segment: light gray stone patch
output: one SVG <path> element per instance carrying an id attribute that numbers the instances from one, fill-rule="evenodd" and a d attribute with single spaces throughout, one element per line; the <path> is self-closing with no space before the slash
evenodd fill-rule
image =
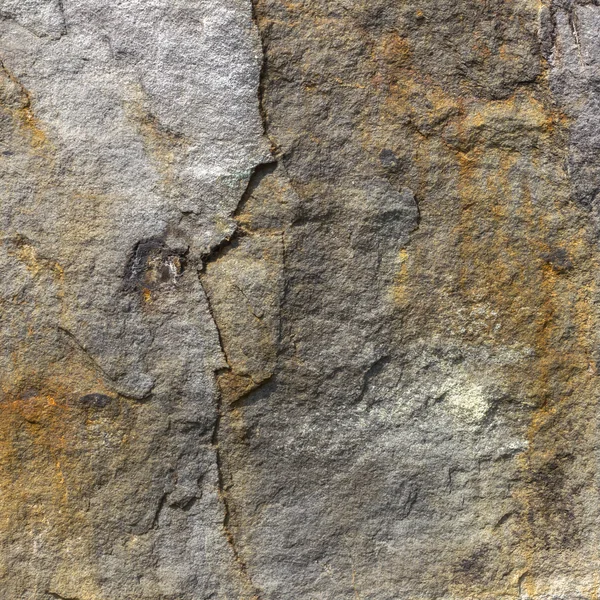
<path id="1" fill-rule="evenodd" d="M 45 470 L 32 457 L 32 440 L 17 443 L 25 467 L 13 473 L 19 488 L 33 490 L 25 506 L 46 503 L 46 527 L 30 538 L 36 525 L 25 516 L 18 530 L 2 529 L 2 591 L 12 598 L 44 599 L 48 597 L 181 599 L 243 597 L 244 582 L 227 539 L 214 442 L 217 396 L 213 372 L 224 364 L 216 330 L 197 273 L 203 256 L 235 230 L 234 213 L 254 168 L 269 158 L 257 102 L 262 54 L 249 3 L 202 1 L 69 2 L 4 0 L 0 5 L 0 154 L 3 197 L 0 218 L 2 233 L 2 299 L 11 309 L 2 320 L 2 379 L 14 382 L 2 392 L 6 402 L 23 394 L 43 394 L 54 372 L 65 374 L 55 402 L 77 406 L 52 438 L 70 440 L 57 451 L 61 459 L 38 458 L 46 464 L 62 461 L 71 504 L 66 510 L 40 482 Z M 83 419 L 84 411 L 98 411 L 97 417 Z M 55 427 L 45 416 L 41 428 Z M 110 403 L 89 399 L 114 398 Z"/>
<path id="2" fill-rule="evenodd" d="M 56 41 L 66 34 L 67 30 L 63 7 L 62 0 L 3 0 L 0 4 L 0 19 L 10 19 L 34 35 L 40 37 L 47 37 Z"/>

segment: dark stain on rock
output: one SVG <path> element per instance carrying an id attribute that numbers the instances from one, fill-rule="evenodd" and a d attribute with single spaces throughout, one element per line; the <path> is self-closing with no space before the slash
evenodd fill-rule
<path id="1" fill-rule="evenodd" d="M 529 512 L 529 523 L 532 528 L 537 544 L 547 548 L 554 548 L 569 549 L 576 548 L 580 543 L 575 518 L 574 495 L 570 489 L 568 471 L 575 458 L 570 454 L 552 456 L 545 463 L 541 464 L 531 473 L 532 487 L 535 492 L 535 500 L 533 504 L 537 510 Z M 540 522 L 545 525 L 540 528 Z"/>
<path id="2" fill-rule="evenodd" d="M 155 237 L 138 242 L 133 250 L 126 266 L 124 278 L 125 290 L 130 291 L 154 290 L 166 284 L 174 284 L 184 271 L 187 263 L 187 249 L 175 248 L 169 248 L 162 239 Z"/>
<path id="3" fill-rule="evenodd" d="M 387 168 L 392 168 L 397 167 L 399 163 L 398 158 L 391 149 L 384 149 L 379 153 L 379 158 L 382 165 Z"/>
<path id="4" fill-rule="evenodd" d="M 485 578 L 485 574 L 489 564 L 490 564 L 490 548 L 483 546 L 477 548 L 466 558 L 459 563 L 457 569 L 457 573 L 470 580 L 481 580 Z"/>
<path id="5" fill-rule="evenodd" d="M 97 408 L 101 409 L 106 407 L 112 402 L 113 398 L 104 394 L 98 393 L 91 393 L 83 396 L 79 399 L 81 405 L 87 408 Z"/>
<path id="6" fill-rule="evenodd" d="M 567 252 L 561 248 L 557 248 L 543 255 L 543 258 L 553 269 L 559 273 L 567 272 L 573 269 L 573 265 Z"/>

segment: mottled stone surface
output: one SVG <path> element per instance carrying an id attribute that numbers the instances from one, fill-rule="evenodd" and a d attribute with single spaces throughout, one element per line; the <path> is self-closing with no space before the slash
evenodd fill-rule
<path id="1" fill-rule="evenodd" d="M 185 0 L 0 0 L 0 507 L 0 598 L 8 600 L 236 600 L 452 600 L 481 599 L 592 600 L 600 594 L 600 505 L 598 495 L 598 240 L 600 224 L 600 5 L 584 1 L 480 0 L 393 2 L 378 0 Z"/>
<path id="2" fill-rule="evenodd" d="M 270 155 L 263 137 L 257 94 L 261 61 L 260 41 L 247 2 L 186 1 L 120 2 L 31 0 L 0 3 L 1 246 L 0 465 L 0 597 L 7 600 L 48 598 L 107 599 L 161 599 L 238 598 L 245 592 L 234 554 L 223 531 L 225 512 L 220 495 L 216 452 L 217 392 L 213 371 L 225 365 L 208 305 L 197 275 L 202 257 L 229 235 L 235 226 L 231 218 L 254 168 Z"/>

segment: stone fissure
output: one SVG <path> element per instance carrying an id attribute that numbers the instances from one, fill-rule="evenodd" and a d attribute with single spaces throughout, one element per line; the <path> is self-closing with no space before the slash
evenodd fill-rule
<path id="1" fill-rule="evenodd" d="M 68 329 L 59 325 L 55 328 L 66 337 L 76 349 L 82 353 L 87 361 L 94 367 L 109 384 L 114 390 L 118 394 L 124 398 L 137 401 L 144 401 L 150 398 L 152 393 L 152 388 L 140 390 L 139 393 L 135 390 L 123 388 L 98 362 L 96 358 L 87 350 L 76 336 Z"/>
<path id="2" fill-rule="evenodd" d="M 212 306 L 210 294 L 203 282 L 203 276 L 209 264 L 219 261 L 227 252 L 231 250 L 239 239 L 252 234 L 238 223 L 231 235 L 214 248 L 207 254 L 201 257 L 202 263 L 198 275 L 217 334 L 222 354 L 227 364 L 226 368 L 215 371 L 218 384 L 216 414 L 212 437 L 212 444 L 215 450 L 215 454 L 219 495 L 223 508 L 224 513 L 222 526 L 230 548 L 241 575 L 253 595 L 253 599 L 259 600 L 258 590 L 253 582 L 246 563 L 240 554 L 231 524 L 232 513 L 229 501 L 223 459 L 222 423 L 227 416 L 227 412 L 231 410 L 249 394 L 268 382 L 272 378 L 257 382 L 251 377 L 253 385 L 248 392 L 239 394 L 236 398 L 225 403 L 219 376 L 225 372 L 233 372 L 233 366 L 229 358 L 217 317 Z M 252 192 L 264 177 L 273 171 L 277 166 L 277 161 L 270 161 L 258 165 L 254 167 L 245 190 L 231 217 L 235 218 L 243 210 Z M 264 57 L 263 52 L 257 93 L 259 110 L 262 120 L 264 135 L 268 137 L 267 128 L 267 119 L 262 100 L 263 95 Z M 271 152 L 275 151 L 275 146 L 271 140 Z M 244 290 L 239 291 L 245 296 Z"/>
<path id="3" fill-rule="evenodd" d="M 231 511 L 227 490 L 226 475 L 224 470 L 222 452 L 223 454 L 222 425 L 229 407 L 223 402 L 223 393 L 218 384 L 216 392 L 216 410 L 211 441 L 215 456 L 215 464 L 217 477 L 218 495 L 223 511 L 223 518 L 222 523 L 223 531 L 244 585 L 248 586 L 250 590 L 255 590 L 247 565 L 240 555 L 237 545 L 235 535 L 230 525 L 231 519 Z M 200 283 L 204 291 L 208 309 L 217 334 L 222 355 L 227 366 L 214 372 L 218 383 L 220 374 L 232 371 L 232 366 L 229 360 L 221 331 L 219 326 L 219 322 L 214 313 L 209 295 L 202 280 L 202 272 L 198 271 L 198 275 Z M 218 255 L 223 252 L 227 245 L 219 245 L 215 252 L 205 258 L 202 269 L 206 267 L 206 263 L 217 259 Z M 259 596 L 254 593 L 252 597 L 258 600 Z"/>
<path id="4" fill-rule="evenodd" d="M 55 598 L 58 600 L 79 600 L 79 598 L 78 597 L 70 596 L 64 596 L 52 591 L 47 591 L 46 593 L 53 598 Z"/>
<path id="5" fill-rule="evenodd" d="M 3 0 L 0 12 L 0 127 L 2 175 L 0 278 L 0 595 L 56 600 L 139 598 L 406 598 L 595 598 L 598 594 L 597 412 L 598 342 L 598 134 L 599 0 L 419 0 L 413 3 L 384 0 L 269 0 L 145 3 L 51 0 Z"/>
<path id="6" fill-rule="evenodd" d="M 244 581 L 244 584 L 249 586 L 249 589 L 256 590 L 249 573 L 247 565 L 240 555 L 237 546 L 235 536 L 230 526 L 231 512 L 227 494 L 227 487 L 223 468 L 221 452 L 222 452 L 220 436 L 221 432 L 221 422 L 224 415 L 224 411 L 220 393 L 218 393 L 217 413 L 216 415 L 212 438 L 212 443 L 215 453 L 219 497 L 223 508 L 223 516 L 222 527 L 235 562 Z M 258 600 L 259 596 L 255 594 L 252 596 Z"/>

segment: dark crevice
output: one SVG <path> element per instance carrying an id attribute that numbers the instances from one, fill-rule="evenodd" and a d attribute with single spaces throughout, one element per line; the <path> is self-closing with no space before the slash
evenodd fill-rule
<path id="1" fill-rule="evenodd" d="M 269 161 L 269 162 L 258 164 L 253 170 L 245 190 L 235 210 L 231 215 L 234 219 L 242 212 L 252 194 L 257 188 L 265 177 L 271 174 L 277 169 L 278 161 Z M 225 238 L 208 252 L 201 256 L 201 272 L 204 272 L 208 263 L 216 262 L 230 250 L 240 238 L 250 234 L 247 230 L 236 225 L 234 232 L 228 237 Z"/>
<path id="2" fill-rule="evenodd" d="M 227 494 L 221 446 L 221 427 L 225 412 L 222 391 L 217 388 L 216 397 L 216 415 L 211 440 L 215 453 L 215 460 L 217 471 L 218 494 L 223 506 L 223 530 L 232 554 L 241 576 L 252 593 L 253 600 L 259 600 L 258 591 L 251 578 L 245 561 L 240 555 L 231 526 L 231 510 Z M 236 245 L 237 240 L 249 233 L 237 226 L 232 235 L 225 239 L 208 253 L 201 256 L 201 265 L 198 271 L 198 279 L 204 292 L 207 307 L 216 330 L 222 354 L 227 366 L 215 371 L 215 377 L 225 371 L 232 371 L 218 321 L 212 307 L 210 296 L 202 281 L 202 274 L 206 269 L 208 263 L 217 261 Z M 270 162 L 257 165 L 254 169 L 239 203 L 232 215 L 234 217 L 240 213 L 252 193 L 260 183 L 263 178 L 273 172 L 277 166 L 277 162 Z"/>
<path id="3" fill-rule="evenodd" d="M 390 361 L 389 355 L 386 355 L 374 361 L 364 373 L 360 392 L 359 393 L 353 403 L 356 404 L 363 400 L 369 388 L 371 381 L 379 375 Z"/>
<path id="4" fill-rule="evenodd" d="M 213 310 L 210 296 L 202 280 L 201 273 L 199 270 L 198 274 L 198 278 L 206 299 L 207 307 L 212 321 L 215 327 L 221 352 L 225 361 L 228 366 L 220 368 L 215 371 L 215 376 L 222 372 L 231 370 L 231 365 L 228 358 L 223 339 L 216 316 Z"/>
<path id="5" fill-rule="evenodd" d="M 239 215 L 245 207 L 250 197 L 259 186 L 263 179 L 277 170 L 278 163 L 277 159 L 269 162 L 262 163 L 256 166 L 249 180 L 245 191 L 242 196 L 240 201 L 233 215 L 234 217 Z"/>
<path id="6" fill-rule="evenodd" d="M 255 591 L 255 587 L 249 574 L 247 566 L 245 562 L 239 553 L 234 535 L 230 525 L 231 519 L 231 510 L 227 494 L 220 441 L 220 437 L 221 425 L 224 414 L 222 394 L 217 390 L 217 409 L 211 441 L 214 448 L 217 473 L 218 490 L 218 494 L 223 507 L 223 518 L 222 525 L 229 546 L 236 564 L 243 579 L 250 588 Z M 258 599 L 259 595 L 255 593 L 253 597 Z"/>
<path id="7" fill-rule="evenodd" d="M 22 84 L 18 77 L 15 76 L 6 66 L 4 62 L 0 58 L 0 68 L 5 74 L 18 88 L 21 94 L 22 98 L 22 108 L 29 112 L 29 117 L 33 119 L 33 113 L 31 113 L 32 105 L 32 99 L 31 94 L 27 88 Z M 0 11 L 0 19 L 2 18 L 2 14 Z"/>
<path id="8" fill-rule="evenodd" d="M 57 0 L 57 4 L 59 11 L 61 15 L 63 24 L 61 33 L 59 39 L 63 37 L 68 34 L 68 30 L 67 23 L 64 6 L 64 0 Z"/>
<path id="9" fill-rule="evenodd" d="M 220 441 L 221 426 L 224 415 L 224 407 L 223 396 L 220 389 L 216 390 L 216 412 L 211 442 L 214 449 L 217 474 L 218 492 L 223 508 L 223 517 L 222 526 L 229 546 L 236 564 L 243 579 L 250 588 L 255 589 L 246 564 L 240 555 L 237 546 L 230 524 L 231 520 L 231 511 L 227 493 Z M 216 378 L 220 373 L 232 370 L 227 354 L 217 319 L 214 313 L 209 295 L 202 281 L 201 273 L 199 270 L 198 278 L 206 299 L 208 310 L 216 330 L 221 351 L 227 366 L 215 371 Z M 254 594 L 254 598 L 259 599 L 258 595 Z M 220 249 L 218 256 L 224 250 Z M 216 261 L 216 255 L 211 259 Z"/>
<path id="10" fill-rule="evenodd" d="M 232 513 L 228 497 L 221 443 L 221 433 L 223 421 L 226 416 L 226 409 L 222 392 L 218 388 L 216 396 L 216 413 L 211 441 L 215 452 L 218 484 L 218 493 L 223 506 L 223 530 L 240 573 L 255 600 L 259 599 L 259 591 L 253 582 L 246 563 L 240 554 L 231 525 Z M 230 250 L 236 246 L 239 239 L 252 233 L 237 225 L 235 231 L 208 252 L 201 256 L 201 265 L 198 271 L 198 277 L 206 298 L 207 306 L 216 330 L 222 354 L 227 366 L 215 371 L 215 375 L 232 370 L 217 319 L 212 307 L 210 296 L 202 281 L 202 275 L 205 271 L 207 264 L 218 261 Z M 253 170 L 245 190 L 231 216 L 235 218 L 243 211 L 249 199 L 265 177 L 270 175 L 278 168 L 278 160 L 274 160 L 257 165 Z M 268 119 L 264 104 L 264 82 L 266 74 L 266 55 L 264 49 L 264 41 L 261 37 L 262 60 L 257 93 L 259 113 L 261 117 L 264 136 L 269 140 L 271 152 L 274 157 L 279 157 L 278 146 L 268 133 Z M 235 404 L 241 405 L 258 390 L 272 381 L 273 376 L 270 376 L 236 400 Z M 259 34 L 261 34 L 254 3 L 252 2 L 252 18 Z"/>
<path id="11" fill-rule="evenodd" d="M 168 495 L 169 494 L 165 492 L 161 497 L 158 504 L 151 524 L 150 529 L 157 529 L 158 527 L 159 519 L 162 511 L 165 505 Z"/>
<path id="12" fill-rule="evenodd" d="M 77 597 L 69 596 L 64 596 L 52 591 L 46 590 L 46 594 L 53 598 L 60 600 L 81 600 Z"/>
<path id="13" fill-rule="evenodd" d="M 252 18 L 260 39 L 262 59 L 259 77 L 259 83 L 257 92 L 258 98 L 258 106 L 262 122 L 264 136 L 269 140 L 272 154 L 275 156 L 280 156 L 280 150 L 279 146 L 276 142 L 270 135 L 268 125 L 269 121 L 265 105 L 265 83 L 268 64 L 268 59 L 266 49 L 266 45 L 259 22 L 256 6 L 256 0 L 251 0 L 251 4 Z"/>
<path id="14" fill-rule="evenodd" d="M 125 268 L 123 289 L 127 292 L 146 289 L 158 289 L 162 284 L 174 283 L 182 276 L 187 266 L 189 248 L 169 248 L 161 237 L 154 237 L 138 241 L 133 248 Z"/>
<path id="15" fill-rule="evenodd" d="M 517 586 L 518 596 L 519 598 L 523 597 L 523 595 L 524 589 L 523 589 L 526 578 L 529 576 L 529 571 L 526 571 L 520 575 L 517 582 Z"/>
<path id="16" fill-rule="evenodd" d="M 199 274 L 205 271 L 207 264 L 214 262 L 226 254 L 229 250 L 238 240 L 246 235 L 245 231 L 236 226 L 236 228 L 230 236 L 225 238 L 207 252 L 201 255 L 200 261 Z"/>

